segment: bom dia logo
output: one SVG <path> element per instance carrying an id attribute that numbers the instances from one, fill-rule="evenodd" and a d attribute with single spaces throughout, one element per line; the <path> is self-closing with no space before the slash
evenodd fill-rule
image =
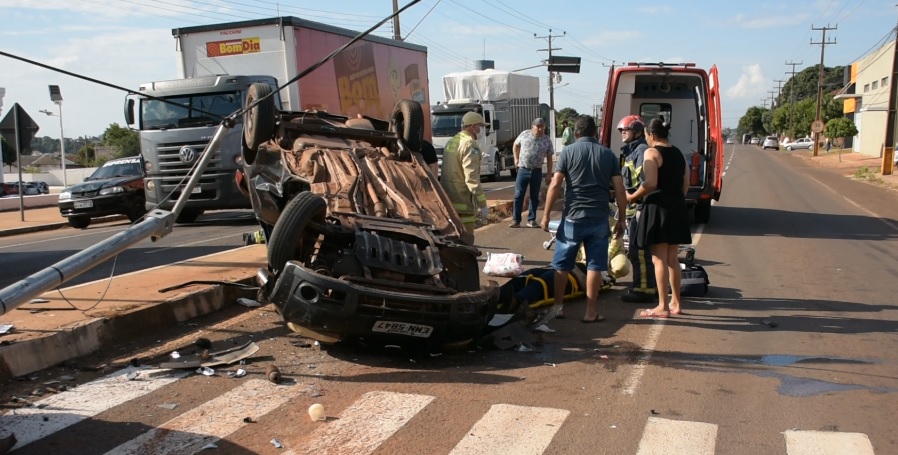
<path id="1" fill-rule="evenodd" d="M 207 56 L 212 58 L 233 55 L 257 53 L 261 51 L 261 43 L 257 36 L 252 38 L 247 38 L 210 42 L 206 43 Z"/>

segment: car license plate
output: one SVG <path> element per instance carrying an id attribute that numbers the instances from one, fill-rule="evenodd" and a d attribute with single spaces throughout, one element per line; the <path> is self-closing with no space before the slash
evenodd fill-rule
<path id="1" fill-rule="evenodd" d="M 398 334 L 416 337 L 427 338 L 432 334 L 433 328 L 430 326 L 389 321 L 377 321 L 371 331 L 383 333 Z"/>
<path id="2" fill-rule="evenodd" d="M 93 207 L 93 201 L 89 200 L 84 200 L 86 201 L 75 201 L 74 204 L 74 208 L 76 209 L 89 208 Z"/>

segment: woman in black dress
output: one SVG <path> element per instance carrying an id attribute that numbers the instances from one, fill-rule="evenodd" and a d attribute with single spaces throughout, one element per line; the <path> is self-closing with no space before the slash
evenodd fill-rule
<path id="1" fill-rule="evenodd" d="M 646 150 L 643 167 L 645 182 L 633 192 L 627 195 L 628 204 L 644 198 L 644 208 L 640 214 L 636 239 L 629 239 L 640 247 L 649 247 L 652 254 L 652 260 L 658 285 L 659 305 L 655 308 L 641 311 L 639 316 L 646 318 L 664 318 L 680 313 L 680 294 L 681 272 L 678 256 L 679 245 L 692 243 L 685 197 L 688 188 L 688 170 L 684 156 L 679 149 L 669 143 L 669 124 L 657 118 L 650 121 L 645 129 L 645 136 L 650 148 Z M 672 291 L 668 298 L 668 285 Z"/>

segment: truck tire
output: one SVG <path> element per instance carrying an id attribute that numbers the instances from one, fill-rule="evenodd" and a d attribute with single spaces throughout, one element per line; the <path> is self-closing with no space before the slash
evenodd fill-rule
<path id="1" fill-rule="evenodd" d="M 270 139 L 274 133 L 276 109 L 273 96 L 269 96 L 273 90 L 271 86 L 265 83 L 254 83 L 248 88 L 246 102 L 247 106 L 259 99 L 265 98 L 264 100 L 244 113 L 243 125 L 244 131 L 244 142 L 247 149 L 245 158 L 246 164 L 252 164 L 259 146 Z"/>
<path id="2" fill-rule="evenodd" d="M 68 223 L 72 228 L 82 229 L 87 228 L 91 222 L 91 218 L 86 216 L 71 216 L 66 219 Z"/>
<path id="3" fill-rule="evenodd" d="M 268 262 L 272 272 L 276 274 L 282 271 L 288 260 L 297 259 L 303 260 L 305 255 L 311 254 L 314 244 L 319 233 L 313 229 L 306 229 L 310 223 L 324 223 L 327 210 L 327 203 L 321 197 L 313 193 L 304 191 L 298 194 L 287 203 L 280 215 L 272 231 L 268 244 Z"/>
<path id="4" fill-rule="evenodd" d="M 489 177 L 488 175 L 488 180 L 494 182 L 499 180 L 501 175 L 501 170 L 499 158 L 500 158 L 498 153 L 494 155 L 494 167 L 493 172 Z"/>
<path id="5" fill-rule="evenodd" d="M 417 151 L 421 149 L 423 138 L 423 131 L 424 121 L 423 110 L 421 106 L 417 101 L 404 99 L 399 101 L 394 107 L 390 117 L 391 121 L 391 129 L 398 134 L 410 149 Z"/>
<path id="6" fill-rule="evenodd" d="M 193 223 L 203 212 L 203 210 L 191 209 L 183 209 L 176 219 L 176 223 L 185 224 Z"/>
<path id="7" fill-rule="evenodd" d="M 704 200 L 699 200 L 696 204 L 694 208 L 694 214 L 695 222 L 701 224 L 707 224 L 710 218 L 711 206 L 711 202 L 708 198 Z"/>

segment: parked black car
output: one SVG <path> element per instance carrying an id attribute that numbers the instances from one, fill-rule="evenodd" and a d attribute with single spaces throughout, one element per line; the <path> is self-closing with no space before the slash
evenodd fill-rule
<path id="1" fill-rule="evenodd" d="M 64 189 L 59 196 L 58 206 L 62 216 L 67 218 L 69 224 L 76 228 L 86 228 L 93 218 L 111 215 L 124 214 L 133 222 L 140 219 L 145 214 L 145 206 L 143 161 L 140 156 L 109 160 L 83 182 Z"/>

